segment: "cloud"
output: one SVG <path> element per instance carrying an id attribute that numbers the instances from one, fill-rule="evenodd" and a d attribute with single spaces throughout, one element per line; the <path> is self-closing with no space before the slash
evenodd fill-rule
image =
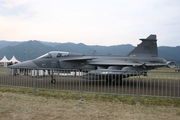
<path id="1" fill-rule="evenodd" d="M 159 41 L 160 45 L 178 45 L 177 41 L 180 37 L 179 33 L 180 29 L 180 15 L 178 11 L 180 11 L 180 1 L 176 0 L 158 0 L 145 0 L 147 1 L 139 0 L 134 1 L 126 0 L 93 0 L 89 1 L 83 0 L 39 0 L 5 0 L 0 2 L 0 27 L 2 28 L 0 31 L 1 38 L 9 40 L 25 40 L 34 39 L 51 41 L 68 42 L 73 42 L 77 43 L 82 42 L 86 44 L 110 45 L 121 44 L 131 44 L 136 45 L 139 38 L 146 37 L 152 33 L 157 34 Z"/>
<path id="2" fill-rule="evenodd" d="M 0 5 L 0 15 L 5 17 L 12 18 L 10 17 L 14 17 L 18 18 L 16 17 L 27 18 L 32 17 L 34 13 L 30 8 L 30 6 L 28 2 L 29 1 L 23 0 L 24 1 L 20 0 L 1 0 Z"/>

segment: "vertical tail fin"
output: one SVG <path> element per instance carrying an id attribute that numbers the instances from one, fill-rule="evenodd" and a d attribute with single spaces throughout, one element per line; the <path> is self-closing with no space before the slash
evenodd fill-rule
<path id="1" fill-rule="evenodd" d="M 148 56 L 157 57 L 158 55 L 157 46 L 157 42 L 156 35 L 151 35 L 149 36 L 145 39 L 140 39 L 142 42 L 129 53 L 128 56 Z"/>

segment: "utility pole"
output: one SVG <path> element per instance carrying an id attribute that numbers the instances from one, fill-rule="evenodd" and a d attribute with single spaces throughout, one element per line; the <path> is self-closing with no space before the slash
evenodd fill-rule
<path id="1" fill-rule="evenodd" d="M 25 49 L 24 54 L 26 54 L 26 62 L 27 60 L 27 56 L 28 58 L 27 53 L 28 55 L 28 49 L 26 47 L 26 51 Z"/>

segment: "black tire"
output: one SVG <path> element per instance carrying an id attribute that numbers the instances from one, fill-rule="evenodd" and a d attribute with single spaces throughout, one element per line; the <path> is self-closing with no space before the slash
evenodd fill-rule
<path id="1" fill-rule="evenodd" d="M 122 85 L 122 79 L 117 79 L 116 81 L 116 85 Z"/>
<path id="2" fill-rule="evenodd" d="M 55 84 L 56 82 L 55 78 L 54 80 L 53 78 L 51 81 L 52 84 Z"/>

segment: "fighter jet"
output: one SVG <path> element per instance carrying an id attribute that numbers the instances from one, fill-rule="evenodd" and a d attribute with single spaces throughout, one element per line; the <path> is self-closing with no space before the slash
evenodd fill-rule
<path id="1" fill-rule="evenodd" d="M 145 39 L 140 39 L 142 42 L 136 47 L 127 55 L 126 56 L 102 55 L 86 55 L 78 53 L 74 53 L 61 51 L 52 51 L 45 54 L 35 59 L 26 61 L 10 66 L 12 68 L 16 68 L 35 69 L 39 69 L 52 70 L 59 69 L 57 70 L 64 69 L 78 69 L 79 71 L 86 70 L 90 70 L 90 72 L 82 77 L 86 79 L 100 80 L 97 78 L 97 74 L 103 74 L 101 79 L 104 79 L 107 75 L 111 75 L 111 79 L 117 79 L 120 81 L 125 77 L 134 76 L 134 72 L 141 71 L 145 71 L 164 66 L 168 66 L 169 61 L 168 63 L 165 59 L 158 57 L 157 42 L 156 35 L 152 34 Z M 52 78 L 51 82 L 53 83 L 57 82 Z M 147 76 L 146 72 L 142 72 L 146 74 L 142 74 Z M 129 71 L 127 76 L 127 72 L 124 71 Z"/>

